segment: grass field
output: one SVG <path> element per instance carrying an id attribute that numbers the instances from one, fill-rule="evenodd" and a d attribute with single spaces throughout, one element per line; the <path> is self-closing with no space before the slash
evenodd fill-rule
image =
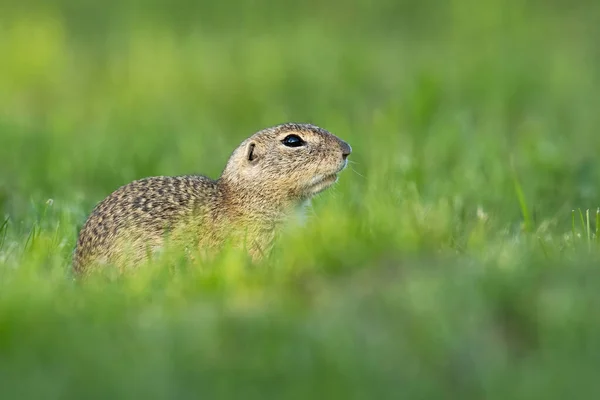
<path id="1" fill-rule="evenodd" d="M 312 1 L 295 4 L 263 0 L 233 5 L 190 1 L 103 2 L 32 0 L 0 3 L 0 399 L 176 399 L 183 398 L 292 399 L 323 398 L 592 399 L 600 395 L 600 240 L 597 210 L 600 204 L 600 6 L 598 2 L 490 0 L 482 1 Z M 82 284 L 71 279 L 70 258 L 77 232 L 93 205 L 120 185 L 144 176 L 199 173 L 217 178 L 233 148 L 253 131 L 285 121 L 311 122 L 328 129 L 353 145 L 352 166 L 341 175 L 338 185 L 317 198 L 306 227 L 286 233 L 270 258 L 254 268 L 233 253 L 224 253 L 211 265 L 152 266 L 130 277 L 98 277 Z"/>

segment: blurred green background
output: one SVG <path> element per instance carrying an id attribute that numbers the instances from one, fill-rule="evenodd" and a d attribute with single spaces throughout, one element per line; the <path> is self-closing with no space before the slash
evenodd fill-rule
<path id="1" fill-rule="evenodd" d="M 600 306 L 597 208 L 600 204 L 600 95 L 600 3 L 596 1 L 518 0 L 391 1 L 219 2 L 166 0 L 0 2 L 0 399 L 163 398 L 377 398 L 594 398 L 600 391 L 595 373 L 600 367 L 600 323 L 593 310 Z M 70 277 L 70 257 L 77 231 L 94 204 L 120 185 L 144 176 L 198 173 L 217 178 L 233 148 L 258 129 L 288 121 L 315 123 L 353 145 L 352 163 L 337 186 L 315 200 L 311 221 L 303 231 L 287 233 L 272 258 L 253 269 L 231 254 L 201 268 L 182 266 L 175 276 L 159 265 L 134 277 L 77 284 Z"/>

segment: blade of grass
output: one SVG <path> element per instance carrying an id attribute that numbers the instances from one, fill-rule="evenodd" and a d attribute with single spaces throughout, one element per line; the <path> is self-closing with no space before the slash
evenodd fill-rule
<path id="1" fill-rule="evenodd" d="M 588 250 L 591 251 L 591 236 L 590 217 L 590 213 L 588 208 L 586 211 L 586 220 L 587 224 L 586 229 L 587 234 Z"/>
<path id="2" fill-rule="evenodd" d="M 37 234 L 37 224 L 34 224 L 28 235 L 23 248 L 23 255 L 27 252 L 28 248 L 32 247 L 34 246 Z"/>
<path id="3" fill-rule="evenodd" d="M 6 240 L 8 229 L 8 227 L 9 217 L 6 217 L 4 221 L 0 227 L 0 250 L 2 250 L 4 246 Z"/>
<path id="4" fill-rule="evenodd" d="M 521 211 L 524 221 L 525 231 L 530 232 L 533 226 L 530 213 L 528 208 L 523 190 L 516 173 L 513 167 L 513 179 L 515 190 L 519 203 Z"/>
<path id="5" fill-rule="evenodd" d="M 600 238 L 598 238 L 598 233 L 600 233 L 600 208 L 597 208 L 596 211 L 596 242 L 600 241 Z"/>
<path id="6" fill-rule="evenodd" d="M 582 208 L 578 208 L 579 216 L 580 218 L 581 228 L 584 232 L 585 230 L 585 221 L 583 213 L 581 209 Z"/>

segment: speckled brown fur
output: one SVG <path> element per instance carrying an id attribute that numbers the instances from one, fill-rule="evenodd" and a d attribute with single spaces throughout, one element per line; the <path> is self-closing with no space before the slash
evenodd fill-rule
<path id="1" fill-rule="evenodd" d="M 231 155 L 220 177 L 216 180 L 201 176 L 153 177 L 137 180 L 118 189 L 97 205 L 80 231 L 73 262 L 75 273 L 84 273 L 94 265 L 112 264 L 122 268 L 138 264 L 163 246 L 167 237 L 173 242 L 202 248 L 217 247 L 228 237 L 245 242 L 251 256 L 257 260 L 268 249 L 277 228 L 287 217 L 311 198 L 337 181 L 337 174 L 346 167 L 346 157 L 352 152 L 349 145 L 327 131 L 314 125 L 288 123 L 265 129 L 256 133 L 241 143 Z M 281 141 L 291 133 L 303 138 L 305 145 L 298 147 L 286 147 Z"/>

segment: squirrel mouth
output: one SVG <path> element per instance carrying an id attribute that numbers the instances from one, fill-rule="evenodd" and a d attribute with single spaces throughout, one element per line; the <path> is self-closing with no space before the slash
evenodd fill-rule
<path id="1" fill-rule="evenodd" d="M 338 181 L 338 177 L 337 173 L 333 173 L 328 175 L 315 177 L 309 186 L 308 191 L 311 195 L 315 195 L 325 190 Z"/>
<path id="2" fill-rule="evenodd" d="M 347 161 L 345 159 L 343 163 L 335 172 L 328 174 L 321 174 L 317 175 L 311 180 L 307 186 L 307 192 L 310 196 L 318 194 L 322 192 L 337 182 L 338 178 L 338 174 L 345 169 L 347 165 Z"/>

